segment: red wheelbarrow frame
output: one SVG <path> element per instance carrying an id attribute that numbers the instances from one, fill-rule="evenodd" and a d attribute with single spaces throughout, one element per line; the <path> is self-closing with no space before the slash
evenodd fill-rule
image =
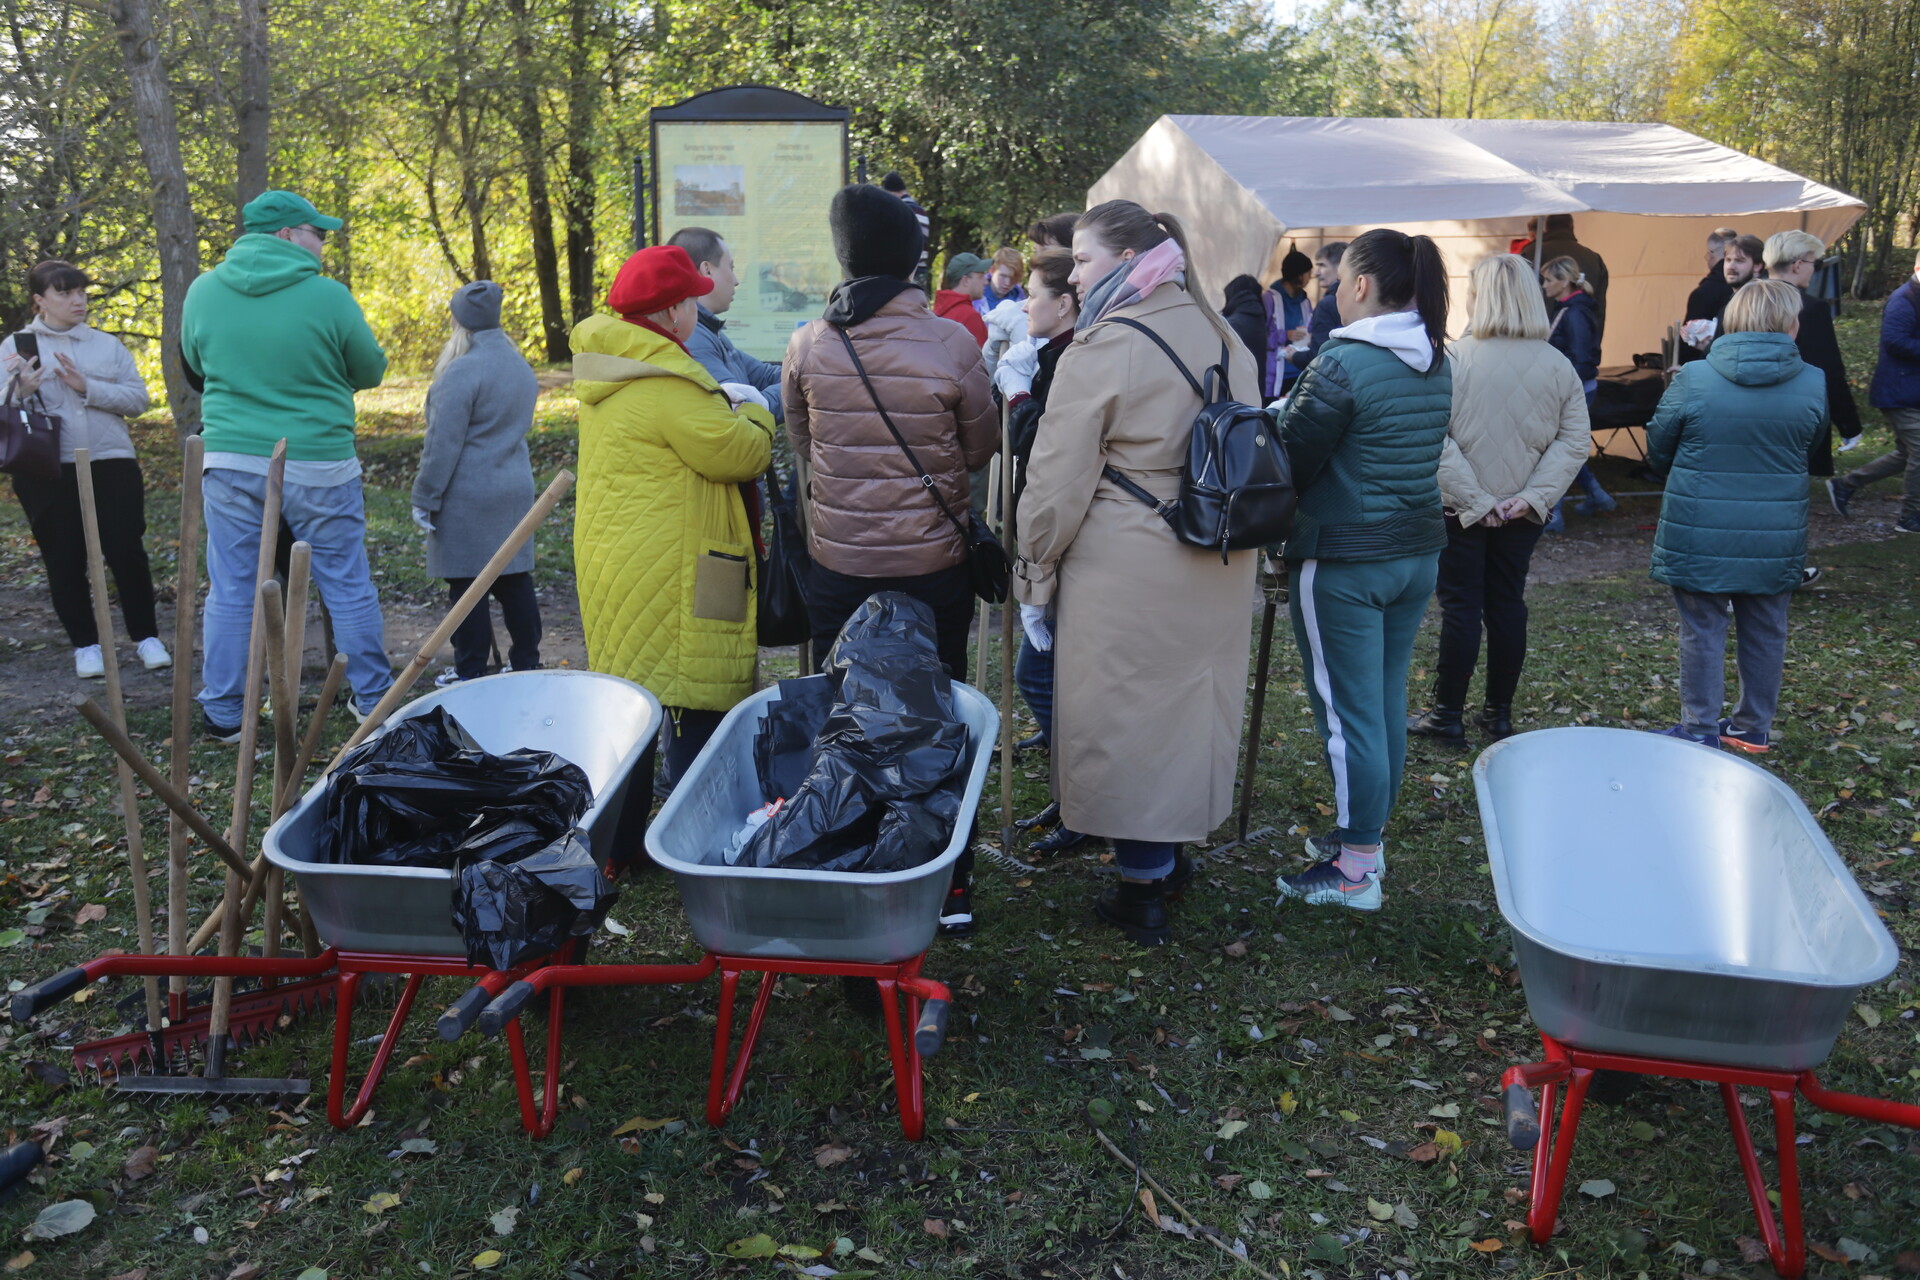
<path id="1" fill-rule="evenodd" d="M 553 960 L 545 956 L 507 971 L 487 970 L 460 957 L 399 953 L 373 953 L 328 949 L 313 957 L 241 957 L 116 954 L 99 957 L 14 994 L 14 1019 L 23 1021 L 99 979 L 112 976 L 215 978 L 252 978 L 267 981 L 304 980 L 316 987 L 331 986 L 335 999 L 334 1028 L 326 1114 L 333 1127 L 344 1129 L 356 1125 L 364 1116 L 387 1069 L 423 979 L 430 976 L 479 977 L 467 1000 L 482 992 L 489 998 Z M 371 1063 L 349 1106 L 346 1100 L 354 1010 L 361 983 L 368 974 L 404 974 L 408 978 Z M 550 1007 L 546 1073 L 550 1082 L 557 1077 L 563 1019 L 563 993 L 556 989 Z M 517 1020 L 506 1027 L 510 1058 L 523 1102 L 530 1090 L 530 1066 Z M 446 1032 L 465 1012 L 458 1004 L 440 1019 L 443 1039 L 458 1038 Z"/>
<path id="2" fill-rule="evenodd" d="M 1689 1061 L 1587 1051 L 1568 1046 L 1542 1033 L 1546 1062 L 1509 1067 L 1501 1078 L 1508 1136 L 1517 1149 L 1534 1151 L 1527 1223 L 1534 1243 L 1545 1245 L 1555 1229 L 1573 1147 L 1589 1085 L 1595 1071 L 1613 1071 L 1717 1083 L 1759 1228 L 1776 1273 L 1790 1280 L 1803 1276 L 1806 1260 L 1794 1118 L 1796 1093 L 1822 1110 L 1895 1126 L 1920 1129 L 1920 1106 L 1836 1092 L 1822 1087 L 1812 1070 L 1797 1072 L 1735 1067 Z M 1772 1101 L 1779 1178 L 1780 1217 L 1777 1224 L 1738 1091 L 1747 1087 L 1766 1089 Z M 1563 1083 L 1567 1089 L 1555 1133 L 1547 1134 L 1541 1120 L 1553 1118 L 1556 1096 Z M 1542 1090 L 1537 1111 L 1529 1089 Z"/>
<path id="3" fill-rule="evenodd" d="M 548 965 L 518 980 L 490 1002 L 477 1020 L 483 1033 L 490 1035 L 505 1027 L 510 1037 L 518 1033 L 514 1020 L 522 1006 L 542 990 L 551 990 L 556 998 L 566 987 L 646 985 L 699 982 L 718 970 L 721 983 L 707 1104 L 708 1123 L 721 1128 L 740 1097 L 778 976 L 797 975 L 869 978 L 878 983 L 903 1133 L 912 1142 L 924 1137 L 925 1115 L 922 1062 L 937 1053 L 942 1044 L 952 995 L 945 985 L 919 975 L 925 952 L 904 961 L 879 964 L 809 959 L 745 957 L 709 953 L 699 962 L 683 965 Z M 550 1053 L 542 1105 L 536 1110 L 529 1087 L 522 1083 L 522 1117 L 528 1132 L 539 1138 L 550 1132 L 557 1114 L 559 1082 Z M 734 1005 L 741 974 L 757 971 L 763 975 L 736 1057 L 732 1043 Z M 904 993 L 911 1037 L 902 1034 L 900 999 Z"/>

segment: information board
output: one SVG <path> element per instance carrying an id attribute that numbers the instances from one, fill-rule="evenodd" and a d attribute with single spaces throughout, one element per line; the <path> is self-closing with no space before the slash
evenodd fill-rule
<path id="1" fill-rule="evenodd" d="M 828 294 L 841 277 L 828 226 L 829 201 L 845 180 L 845 124 L 822 121 L 723 120 L 676 121 L 654 120 L 654 243 L 663 243 L 683 227 L 700 226 L 718 233 L 731 249 L 740 286 L 725 316 L 728 335 L 740 349 L 766 360 L 781 360 L 794 329 L 820 316 Z"/>

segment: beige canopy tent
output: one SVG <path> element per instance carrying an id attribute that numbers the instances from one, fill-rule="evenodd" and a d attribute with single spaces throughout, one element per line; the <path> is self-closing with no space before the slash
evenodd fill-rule
<path id="1" fill-rule="evenodd" d="M 1801 227 L 1831 244 L 1864 213 L 1864 203 L 1833 189 L 1667 125 L 1552 121 L 1257 117 L 1164 115 L 1089 189 L 1088 205 L 1120 197 L 1181 216 L 1189 228 L 1196 268 L 1216 303 L 1226 279 L 1245 272 L 1271 282 L 1291 240 L 1310 256 L 1318 245 L 1382 225 L 1432 236 L 1439 243 L 1456 286 L 1455 330 L 1465 323 L 1464 278 L 1473 262 L 1525 235 L 1530 216 L 1572 213 L 1578 240 L 1603 256 L 1611 273 L 1603 363 L 1626 364 L 1635 352 L 1656 351 L 1704 272 L 1705 236 L 1722 224 L 1759 236 Z"/>

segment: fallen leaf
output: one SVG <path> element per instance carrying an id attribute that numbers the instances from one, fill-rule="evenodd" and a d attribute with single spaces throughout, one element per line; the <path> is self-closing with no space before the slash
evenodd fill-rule
<path id="1" fill-rule="evenodd" d="M 1248 1122 L 1243 1120 L 1230 1120 L 1223 1123 L 1216 1132 L 1216 1137 L 1223 1140 L 1231 1140 L 1249 1127 Z"/>
<path id="2" fill-rule="evenodd" d="M 520 1210 L 519 1206 L 509 1206 L 498 1211 L 491 1216 L 489 1221 L 495 1233 L 500 1236 L 507 1236 L 512 1234 L 516 1227 Z"/>
<path id="3" fill-rule="evenodd" d="M 1220 1175 L 1214 1179 L 1215 1185 L 1226 1191 L 1233 1191 L 1244 1179 L 1244 1175 L 1234 1174 Z"/>
<path id="4" fill-rule="evenodd" d="M 1357 1113 L 1351 1110 L 1342 1109 L 1337 1113 L 1340 1119 L 1348 1123 L 1355 1123 L 1359 1121 L 1360 1117 Z"/>
<path id="5" fill-rule="evenodd" d="M 1366 1203 L 1367 1212 L 1374 1220 L 1384 1222 L 1390 1220 L 1394 1214 L 1393 1204 L 1383 1203 L 1368 1196 Z"/>
<path id="6" fill-rule="evenodd" d="M 0 932 L 0 947 L 12 947 L 25 940 L 26 936 L 24 930 L 17 928 L 10 928 Z"/>
<path id="7" fill-rule="evenodd" d="M 45 1206 L 26 1232 L 26 1239 L 53 1239 L 80 1231 L 92 1223 L 97 1215 L 94 1205 L 84 1200 L 69 1200 Z"/>
<path id="8" fill-rule="evenodd" d="M 1845 1266 L 1849 1261 L 1845 1255 L 1836 1249 L 1820 1243 L 1809 1241 L 1807 1247 L 1809 1251 L 1827 1261 Z"/>
<path id="9" fill-rule="evenodd" d="M 584 1177 L 584 1168 L 576 1167 L 567 1170 L 562 1179 L 564 1186 L 574 1186 Z"/>
<path id="10" fill-rule="evenodd" d="M 264 1270 L 263 1265 L 251 1263 L 240 1263 L 227 1276 L 224 1280 L 257 1280 Z"/>
<path id="11" fill-rule="evenodd" d="M 104 904 L 89 903 L 82 906 L 75 914 L 75 927 L 80 927 L 93 922 L 104 920 L 107 913 L 107 909 Z"/>
<path id="12" fill-rule="evenodd" d="M 497 1250 L 486 1250 L 474 1256 L 469 1265 L 478 1270 L 486 1270 L 495 1267 L 503 1260 L 504 1256 L 502 1252 Z"/>
<path id="13" fill-rule="evenodd" d="M 735 1240 L 726 1245 L 724 1251 L 730 1257 L 738 1259 L 771 1258 L 776 1256 L 778 1249 L 776 1242 L 767 1234 L 761 1233 L 753 1236 Z"/>
<path id="14" fill-rule="evenodd" d="M 137 1181 L 151 1175 L 154 1171 L 158 1155 L 157 1148 L 151 1145 L 136 1148 L 124 1162 L 122 1172 L 125 1177 L 132 1181 Z"/>
<path id="15" fill-rule="evenodd" d="M 1488 1238 L 1483 1240 L 1469 1242 L 1469 1247 L 1478 1253 L 1491 1253 L 1504 1248 L 1504 1242 L 1497 1238 Z"/>
<path id="16" fill-rule="evenodd" d="M 1584 1194 L 1597 1199 L 1606 1197 L 1614 1194 L 1616 1190 L 1615 1184 L 1611 1181 L 1606 1179 L 1595 1179 L 1583 1182 L 1579 1187 L 1579 1191 Z"/>
<path id="17" fill-rule="evenodd" d="M 1439 1119 L 1457 1119 L 1460 1114 L 1460 1108 L 1457 1103 L 1450 1102 L 1437 1105 L 1429 1109 L 1428 1115 Z"/>
<path id="18" fill-rule="evenodd" d="M 29 1250 L 22 1252 L 7 1260 L 4 1266 L 4 1270 L 10 1273 L 17 1273 L 32 1265 L 36 1258 L 34 1253 Z"/>
<path id="19" fill-rule="evenodd" d="M 315 1267 L 309 1267 L 300 1272 L 295 1280 L 329 1280 L 329 1272 L 323 1268 Z"/>
<path id="20" fill-rule="evenodd" d="M 645 1117 L 633 1117 L 614 1130 L 611 1136 L 617 1137 L 637 1132 L 648 1132 L 658 1130 L 673 1122 L 676 1117 L 655 1120 Z"/>
<path id="21" fill-rule="evenodd" d="M 401 1197 L 395 1192 L 380 1192 L 374 1194 L 367 1199 L 362 1206 L 364 1212 L 377 1216 L 401 1204 Z"/>
<path id="22" fill-rule="evenodd" d="M 1744 1263 L 1764 1263 L 1770 1260 L 1766 1246 L 1756 1239 L 1742 1236 L 1737 1238 L 1735 1242 Z"/>
<path id="23" fill-rule="evenodd" d="M 1226 955 L 1233 958 L 1243 958 L 1247 953 L 1247 943 L 1243 940 L 1236 940 L 1224 946 L 1223 950 Z"/>
<path id="24" fill-rule="evenodd" d="M 1290 1116 L 1295 1112 L 1298 1106 L 1298 1099 L 1289 1091 L 1281 1093 L 1278 1103 L 1279 1109 L 1283 1115 Z"/>
<path id="25" fill-rule="evenodd" d="M 437 1142 L 431 1139 L 417 1137 L 404 1140 L 398 1149 L 404 1154 L 423 1155 L 430 1155 L 437 1152 Z"/>
<path id="26" fill-rule="evenodd" d="M 1440 1154 L 1440 1149 L 1437 1143 L 1429 1141 L 1420 1144 L 1407 1151 L 1407 1158 L 1415 1162 L 1428 1163 L 1437 1160 Z"/>
<path id="27" fill-rule="evenodd" d="M 1880 1025 L 1882 1018 L 1878 1010 L 1870 1005 L 1862 1003 L 1856 1006 L 1856 1012 L 1864 1024 L 1870 1028 L 1876 1028 Z"/>
<path id="28" fill-rule="evenodd" d="M 1248 1185 L 1248 1192 L 1250 1197 L 1257 1200 L 1266 1200 L 1271 1198 L 1273 1194 L 1271 1187 L 1262 1180 L 1256 1180 Z"/>
<path id="29" fill-rule="evenodd" d="M 945 1239 L 949 1237 L 949 1230 L 946 1221 L 936 1218 L 923 1218 L 922 1229 L 926 1234 L 937 1238 Z"/>
<path id="30" fill-rule="evenodd" d="M 834 1166 L 845 1162 L 854 1155 L 853 1149 L 841 1143 L 831 1142 L 816 1147 L 812 1153 L 817 1167 L 822 1168 Z"/>
<path id="31" fill-rule="evenodd" d="M 1394 1207 L 1393 1220 L 1397 1225 L 1410 1229 L 1418 1226 L 1419 1222 L 1418 1216 L 1407 1203 L 1401 1202 Z"/>
<path id="32" fill-rule="evenodd" d="M 1314 1237 L 1309 1245 L 1306 1256 L 1310 1260 L 1324 1261 L 1334 1265 L 1345 1265 L 1347 1258 L 1345 1249 L 1338 1237 L 1330 1234 L 1321 1234 Z"/>
<path id="33" fill-rule="evenodd" d="M 1450 1155 L 1457 1154 L 1463 1149 L 1465 1144 L 1458 1134 L 1448 1130 L 1436 1128 L 1434 1135 L 1434 1142 L 1442 1151 Z"/>
<path id="34" fill-rule="evenodd" d="M 649 1192 L 642 1197 L 645 1202 L 654 1205 L 659 1205 L 664 1204 L 665 1198 L 664 1194 L 656 1192 Z"/>
<path id="35" fill-rule="evenodd" d="M 796 1244 L 784 1244 L 777 1247 L 777 1256 L 785 1257 L 803 1261 L 810 1260 L 822 1256 L 822 1251 L 811 1246 Z"/>

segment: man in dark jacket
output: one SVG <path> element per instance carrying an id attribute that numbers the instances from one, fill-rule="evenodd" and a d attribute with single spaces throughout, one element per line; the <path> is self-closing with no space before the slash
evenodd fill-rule
<path id="1" fill-rule="evenodd" d="M 1723 266 L 1726 247 L 1738 237 L 1738 232 L 1731 228 L 1718 228 L 1707 236 L 1707 272 L 1698 285 L 1690 292 L 1683 320 L 1688 323 L 1716 319 L 1732 296 L 1733 286 L 1728 283 Z M 1682 341 L 1679 345 L 1679 363 L 1684 364 L 1704 357 L 1704 350 Z"/>
<path id="2" fill-rule="evenodd" d="M 699 273 L 715 282 L 712 292 L 698 300 L 697 326 L 685 345 L 688 353 L 720 383 L 749 386 L 758 392 L 777 424 L 783 420 L 779 363 L 761 360 L 739 349 L 725 332 L 725 323 L 719 316 L 729 309 L 740 283 L 730 248 L 718 234 L 705 228 L 689 227 L 677 231 L 666 243 L 686 250 Z"/>
<path id="3" fill-rule="evenodd" d="M 1539 261 L 1543 264 L 1557 257 L 1571 257 L 1578 263 L 1587 281 L 1587 291 L 1595 302 L 1601 331 L 1604 336 L 1609 278 L 1606 262 L 1599 254 L 1576 239 L 1572 215 L 1563 213 L 1547 215 Z M 1515 247 L 1514 252 L 1531 257 L 1534 251 L 1531 238 Z M 1538 221 L 1529 219 L 1529 231 L 1535 231 Z"/>
<path id="4" fill-rule="evenodd" d="M 1348 242 L 1334 241 L 1322 246 L 1314 257 L 1313 268 L 1314 276 L 1323 291 L 1309 321 L 1309 344 L 1304 363 L 1309 364 L 1317 356 L 1335 328 L 1340 327 L 1337 303 L 1339 282 L 1338 269 Z"/>
<path id="5" fill-rule="evenodd" d="M 1773 234 L 1764 245 L 1763 258 L 1771 278 L 1788 282 L 1801 292 L 1802 302 L 1796 344 L 1802 359 L 1825 375 L 1829 419 L 1849 448 L 1863 430 L 1835 332 L 1832 312 L 1826 301 L 1808 296 L 1806 291 L 1826 247 L 1820 239 L 1807 232 L 1795 230 Z M 1825 431 L 1813 441 L 1808 456 L 1810 476 L 1831 477 L 1834 473 L 1831 431 Z"/>
<path id="6" fill-rule="evenodd" d="M 1895 449 L 1841 478 L 1828 481 L 1829 494 L 1836 512 L 1845 516 L 1853 493 L 1873 481 L 1898 474 L 1905 475 L 1902 508 L 1895 527 L 1898 533 L 1920 534 L 1920 258 L 1916 258 L 1914 274 L 1888 299 L 1883 313 L 1878 359 L 1869 392 L 1871 406 L 1881 409 L 1895 437 Z"/>

